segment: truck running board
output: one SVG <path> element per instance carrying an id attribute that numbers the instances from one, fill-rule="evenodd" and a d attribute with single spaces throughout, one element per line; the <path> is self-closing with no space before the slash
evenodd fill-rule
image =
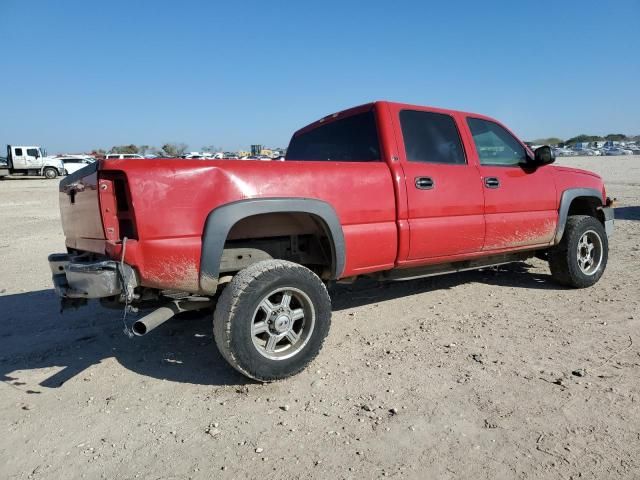
<path id="1" fill-rule="evenodd" d="M 495 255 L 478 259 L 447 263 L 445 264 L 432 265 L 414 268 L 397 269 L 381 272 L 373 277 L 379 280 L 402 281 L 444 274 L 478 269 L 506 264 L 519 261 L 523 261 L 534 256 L 536 251 L 528 251 L 515 253 Z"/>

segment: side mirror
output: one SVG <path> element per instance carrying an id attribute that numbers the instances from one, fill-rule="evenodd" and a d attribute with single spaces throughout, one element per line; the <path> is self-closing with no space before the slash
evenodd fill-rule
<path id="1" fill-rule="evenodd" d="M 534 156 L 535 154 L 534 161 L 535 165 L 540 166 L 550 164 L 555 161 L 555 155 L 553 151 L 550 147 L 545 145 L 538 148 L 534 151 Z"/>

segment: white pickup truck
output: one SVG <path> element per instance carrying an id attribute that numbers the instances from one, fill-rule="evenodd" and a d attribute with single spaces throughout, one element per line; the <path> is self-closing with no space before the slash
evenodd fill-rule
<path id="1" fill-rule="evenodd" d="M 60 159 L 46 156 L 46 152 L 38 146 L 7 145 L 7 161 L 6 165 L 0 164 L 0 178 L 9 175 L 43 176 L 49 179 L 54 179 L 60 175 L 66 175 L 64 166 Z"/>

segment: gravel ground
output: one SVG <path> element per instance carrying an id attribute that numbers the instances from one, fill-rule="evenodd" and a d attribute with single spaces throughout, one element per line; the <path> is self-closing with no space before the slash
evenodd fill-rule
<path id="1" fill-rule="evenodd" d="M 0 378 L 0 479 L 83 478 L 394 478 L 555 479 L 640 478 L 640 157 L 562 158 L 559 163 L 591 169 L 605 176 L 609 195 L 618 198 L 617 220 L 607 272 L 594 288 L 568 291 L 551 283 L 547 264 L 537 259 L 502 268 L 391 284 L 367 282 L 333 289 L 333 326 L 322 353 L 306 372 L 286 381 L 264 385 L 249 382 L 225 364 L 214 345 L 209 318 L 172 320 L 145 338 L 131 340 L 123 335 L 119 313 L 94 305 L 60 315 L 46 260 L 47 253 L 64 251 L 57 204 L 57 182 L 38 179 L 8 179 L 0 182 Z"/>

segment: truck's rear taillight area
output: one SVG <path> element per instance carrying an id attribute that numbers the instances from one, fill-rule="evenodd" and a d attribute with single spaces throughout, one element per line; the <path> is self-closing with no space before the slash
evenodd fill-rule
<path id="1" fill-rule="evenodd" d="M 123 172 L 111 171 L 100 171 L 98 177 L 98 188 L 99 194 L 101 215 L 106 239 L 110 241 L 119 241 L 126 237 L 129 239 L 138 239 L 137 233 L 135 219 L 131 197 L 126 176 Z"/>

